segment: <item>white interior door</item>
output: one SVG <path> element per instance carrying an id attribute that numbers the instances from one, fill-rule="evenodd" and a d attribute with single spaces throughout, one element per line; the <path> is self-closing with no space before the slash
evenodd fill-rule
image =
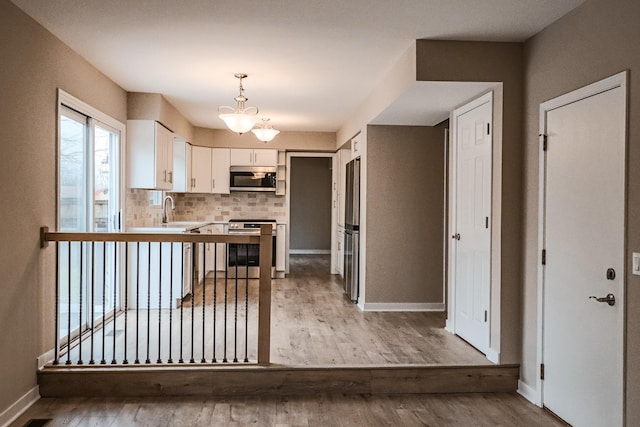
<path id="1" fill-rule="evenodd" d="M 486 354 L 489 348 L 490 290 L 490 261 L 491 237 L 490 230 L 492 151 L 492 102 L 491 93 L 473 102 L 471 108 L 462 108 L 459 114 L 454 111 L 455 123 L 455 192 L 454 196 L 455 206 L 452 228 L 453 283 L 454 311 L 454 325 L 455 333 Z"/>
<path id="2" fill-rule="evenodd" d="M 546 260 L 543 269 L 543 327 L 542 360 L 544 364 L 543 401 L 545 406 L 572 425 L 581 426 L 620 426 L 623 422 L 623 323 L 625 175 L 625 89 L 619 87 L 553 107 L 546 111 L 546 129 L 547 141 L 544 204 L 544 245 Z M 615 295 L 615 305 L 599 302 L 590 296 L 604 297 L 608 294 Z M 615 269 L 615 278 L 607 276 L 607 269 Z"/>

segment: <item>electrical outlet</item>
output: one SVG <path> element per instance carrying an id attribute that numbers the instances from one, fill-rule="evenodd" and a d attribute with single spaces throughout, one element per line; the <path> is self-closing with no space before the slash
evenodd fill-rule
<path id="1" fill-rule="evenodd" d="M 640 253 L 633 253 L 632 256 L 632 274 L 635 275 L 640 275 Z"/>

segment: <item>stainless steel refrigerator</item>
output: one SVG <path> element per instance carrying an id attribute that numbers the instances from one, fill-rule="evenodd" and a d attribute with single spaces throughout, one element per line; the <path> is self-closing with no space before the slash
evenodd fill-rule
<path id="1" fill-rule="evenodd" d="M 344 261 L 345 277 L 345 281 L 344 286 L 347 297 L 353 302 L 357 302 L 359 293 L 359 243 L 360 203 L 360 158 L 352 160 L 346 166 L 345 223 Z"/>

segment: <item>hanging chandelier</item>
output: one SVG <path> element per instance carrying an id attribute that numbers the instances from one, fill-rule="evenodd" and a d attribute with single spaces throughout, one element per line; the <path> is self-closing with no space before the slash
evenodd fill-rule
<path id="1" fill-rule="evenodd" d="M 262 123 L 257 126 L 260 126 L 251 130 L 260 141 L 267 142 L 273 140 L 276 135 L 280 132 L 272 127 L 269 123 L 270 118 L 261 118 Z"/>
<path id="2" fill-rule="evenodd" d="M 236 107 L 224 106 L 219 107 L 219 116 L 225 123 L 229 129 L 241 135 L 251 130 L 257 121 L 258 107 L 245 107 L 245 104 L 248 99 L 243 95 L 244 89 L 241 81 L 248 76 L 243 73 L 236 73 L 234 76 L 239 79 L 239 95 L 234 98 L 236 102 Z"/>

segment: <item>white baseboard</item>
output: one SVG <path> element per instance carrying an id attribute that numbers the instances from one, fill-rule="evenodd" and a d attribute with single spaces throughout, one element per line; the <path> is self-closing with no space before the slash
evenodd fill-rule
<path id="1" fill-rule="evenodd" d="M 288 254 L 295 255 L 299 254 L 302 255 L 307 255 L 326 254 L 331 254 L 331 250 L 329 249 L 290 249 Z"/>
<path id="2" fill-rule="evenodd" d="M 486 356 L 488 360 L 495 364 L 499 364 L 500 362 L 500 353 L 490 348 L 488 350 L 487 348 Z"/>
<path id="3" fill-rule="evenodd" d="M 9 407 L 0 414 L 0 426 L 6 427 L 14 421 L 21 415 L 30 407 L 40 398 L 38 386 L 36 386 L 29 391 Z"/>
<path id="4" fill-rule="evenodd" d="M 448 332 L 452 334 L 455 334 L 452 321 L 449 319 L 447 319 L 445 323 L 445 327 L 444 329 Z"/>
<path id="5" fill-rule="evenodd" d="M 405 311 L 408 312 L 440 312 L 444 311 L 445 307 L 443 303 L 365 303 L 362 311 L 376 311 L 399 312 Z"/>
<path id="6" fill-rule="evenodd" d="M 518 384 L 517 393 L 519 394 L 532 403 L 537 406 L 542 407 L 539 394 L 536 390 L 520 380 L 518 380 Z"/>
<path id="7" fill-rule="evenodd" d="M 38 370 L 42 369 L 45 365 L 53 361 L 55 354 L 54 349 L 51 349 L 37 358 Z"/>

